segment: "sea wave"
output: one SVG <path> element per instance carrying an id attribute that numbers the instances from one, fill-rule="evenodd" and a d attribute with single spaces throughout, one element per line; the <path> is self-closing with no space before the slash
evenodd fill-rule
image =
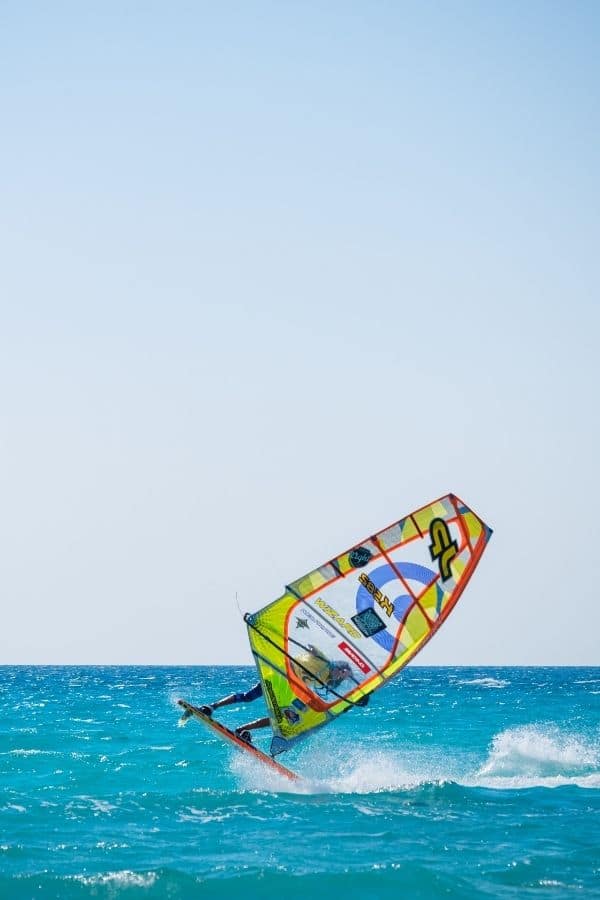
<path id="1" fill-rule="evenodd" d="M 411 757 L 410 752 L 346 750 L 337 757 L 317 755 L 303 761 L 300 782 L 290 782 L 250 758 L 235 756 L 231 761 L 232 770 L 249 790 L 301 793 L 365 794 L 407 791 L 423 786 L 453 784 L 466 788 L 490 788 L 502 790 L 572 786 L 589 789 L 600 789 L 600 750 L 588 737 L 563 731 L 553 726 L 531 725 L 504 730 L 493 737 L 486 759 L 475 769 L 459 759 Z"/>
<path id="2" fill-rule="evenodd" d="M 596 746 L 580 735 L 562 731 L 553 726 L 530 725 L 505 730 L 494 737 L 488 758 L 480 770 L 481 776 L 496 775 L 502 776 L 513 775 L 539 775 L 546 776 L 580 774 L 584 770 L 600 766 L 600 752 Z"/>
<path id="3" fill-rule="evenodd" d="M 338 894 L 349 897 L 396 897 L 399 891 L 414 897 L 444 896 L 460 890 L 462 896 L 481 897 L 473 879 L 432 870 L 428 866 L 413 861 L 388 863 L 374 862 L 360 867 L 348 865 L 341 871 L 302 873 L 284 866 L 214 865 L 204 873 L 188 873 L 174 869 L 160 869 L 138 872 L 127 869 L 94 874 L 19 876 L 11 880 L 0 875 L 0 895 L 10 896 L 12 900 L 29 900 L 33 895 L 59 897 L 63 900 L 75 900 L 92 897 L 102 900 L 114 900 L 121 897 L 142 897 L 148 900 L 162 900 L 166 897 L 181 899 L 200 896 L 206 900 L 234 900 L 251 897 L 255 900 L 270 900 L 274 897 L 285 897 L 289 900 L 303 900 L 308 895 L 323 895 Z"/>
<path id="4" fill-rule="evenodd" d="M 116 805 L 106 800 L 87 795 L 80 795 L 66 805 L 66 810 L 69 814 L 73 815 L 79 812 L 86 811 L 91 811 L 94 816 L 101 815 L 111 815 L 113 811 L 117 809 Z"/>
<path id="5" fill-rule="evenodd" d="M 458 680 L 456 683 L 460 685 L 478 686 L 495 689 L 500 689 L 509 686 L 510 682 L 504 679 L 500 679 L 492 677 L 476 677 L 478 678 Z"/>
<path id="6" fill-rule="evenodd" d="M 108 885 L 112 885 L 116 887 L 139 887 L 144 888 L 151 887 L 156 881 L 158 876 L 156 872 L 141 873 L 128 870 L 123 870 L 90 875 L 78 875 L 72 876 L 67 880 L 72 880 L 87 886 L 95 887 Z"/>
<path id="7" fill-rule="evenodd" d="M 231 759 L 231 769 L 242 781 L 246 789 L 282 793 L 309 794 L 363 794 L 384 793 L 411 790 L 421 785 L 448 781 L 441 770 L 436 771 L 433 765 L 425 770 L 412 769 L 402 757 L 392 752 L 368 752 L 357 750 L 350 753 L 344 751 L 343 758 L 330 756 L 326 759 L 317 756 L 303 766 L 300 780 L 294 783 L 250 758 L 237 756 Z"/>
<path id="8" fill-rule="evenodd" d="M 9 755 L 19 756 L 23 756 L 25 757 L 29 756 L 46 755 L 60 755 L 59 751 L 36 749 L 38 748 L 32 748 L 28 749 L 24 748 L 17 748 L 9 751 L 8 752 Z"/>
<path id="9" fill-rule="evenodd" d="M 466 787 L 472 787 L 487 788 L 499 790 L 516 790 L 538 788 L 555 788 L 568 786 L 589 789 L 600 789 L 600 774 L 587 774 L 589 775 L 569 776 L 564 775 L 548 776 L 506 776 L 478 777 L 472 780 L 466 780 L 460 783 Z"/>

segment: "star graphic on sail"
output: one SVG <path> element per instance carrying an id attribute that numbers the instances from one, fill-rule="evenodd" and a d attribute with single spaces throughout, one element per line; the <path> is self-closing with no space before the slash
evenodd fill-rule
<path id="1" fill-rule="evenodd" d="M 296 628 L 309 628 L 309 625 L 307 619 L 297 618 L 296 621 Z"/>

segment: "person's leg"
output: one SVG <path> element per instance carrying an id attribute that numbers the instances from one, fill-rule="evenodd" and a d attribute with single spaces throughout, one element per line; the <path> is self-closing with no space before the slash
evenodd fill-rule
<path id="1" fill-rule="evenodd" d="M 259 682 L 247 691 L 234 693 L 211 704 L 199 707 L 204 714 L 210 716 L 215 709 L 225 706 L 240 703 L 252 702 L 262 695 L 262 686 Z"/>
<path id="2" fill-rule="evenodd" d="M 245 724 L 235 729 L 235 734 L 250 744 L 251 740 L 250 731 L 252 730 L 265 728 L 270 726 L 271 723 L 269 717 L 264 717 Z"/>

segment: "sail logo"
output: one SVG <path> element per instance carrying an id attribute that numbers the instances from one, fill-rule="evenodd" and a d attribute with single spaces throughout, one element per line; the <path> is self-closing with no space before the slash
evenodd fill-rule
<path id="1" fill-rule="evenodd" d="M 353 638 L 360 638 L 362 637 L 361 633 L 333 608 L 319 597 L 313 603 L 320 608 Z"/>
<path id="2" fill-rule="evenodd" d="M 377 603 L 386 613 L 388 617 L 391 617 L 394 611 L 394 603 L 385 595 L 382 592 L 364 572 L 359 577 L 360 582 L 373 597 Z"/>
<path id="3" fill-rule="evenodd" d="M 370 667 L 366 663 L 351 646 L 344 641 L 343 641 L 338 644 L 338 648 L 365 674 L 371 671 Z"/>
<path id="4" fill-rule="evenodd" d="M 283 719 L 283 714 L 281 709 L 275 696 L 271 681 L 269 679 L 265 679 L 264 683 L 267 691 L 276 720 L 279 724 Z"/>
<path id="5" fill-rule="evenodd" d="M 448 580 L 452 574 L 450 565 L 458 553 L 458 545 L 456 541 L 452 539 L 447 523 L 443 519 L 435 518 L 430 522 L 429 532 L 432 544 L 429 547 L 432 560 L 437 560 L 442 581 Z"/>
<path id="6" fill-rule="evenodd" d="M 368 548 L 360 546 L 350 551 L 349 556 L 349 561 L 352 567 L 357 568 L 365 566 L 368 563 L 372 556 L 371 552 Z"/>

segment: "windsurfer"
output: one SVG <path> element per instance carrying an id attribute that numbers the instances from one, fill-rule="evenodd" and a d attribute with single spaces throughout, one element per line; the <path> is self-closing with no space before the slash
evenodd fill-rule
<path id="1" fill-rule="evenodd" d="M 313 689 L 336 689 L 347 679 L 353 679 L 351 667 L 346 661 L 330 661 L 319 649 L 309 644 L 305 651 L 290 663 L 296 676 Z M 207 716 L 212 716 L 213 711 L 223 706 L 254 701 L 263 695 L 262 683 L 258 682 L 249 691 L 233 693 L 211 704 L 201 706 L 200 710 Z M 235 734 L 243 740 L 250 743 L 251 739 L 250 731 L 267 727 L 271 724 L 269 717 L 263 717 L 241 725 L 235 729 Z M 358 705 L 366 705 L 369 699 L 365 696 L 358 701 Z"/>
<path id="2" fill-rule="evenodd" d="M 308 644 L 304 653 L 299 654 L 291 663 L 291 667 L 297 678 L 314 690 L 336 689 L 347 679 L 352 679 L 352 671 L 350 665 L 344 660 L 331 661 L 317 647 Z"/>

